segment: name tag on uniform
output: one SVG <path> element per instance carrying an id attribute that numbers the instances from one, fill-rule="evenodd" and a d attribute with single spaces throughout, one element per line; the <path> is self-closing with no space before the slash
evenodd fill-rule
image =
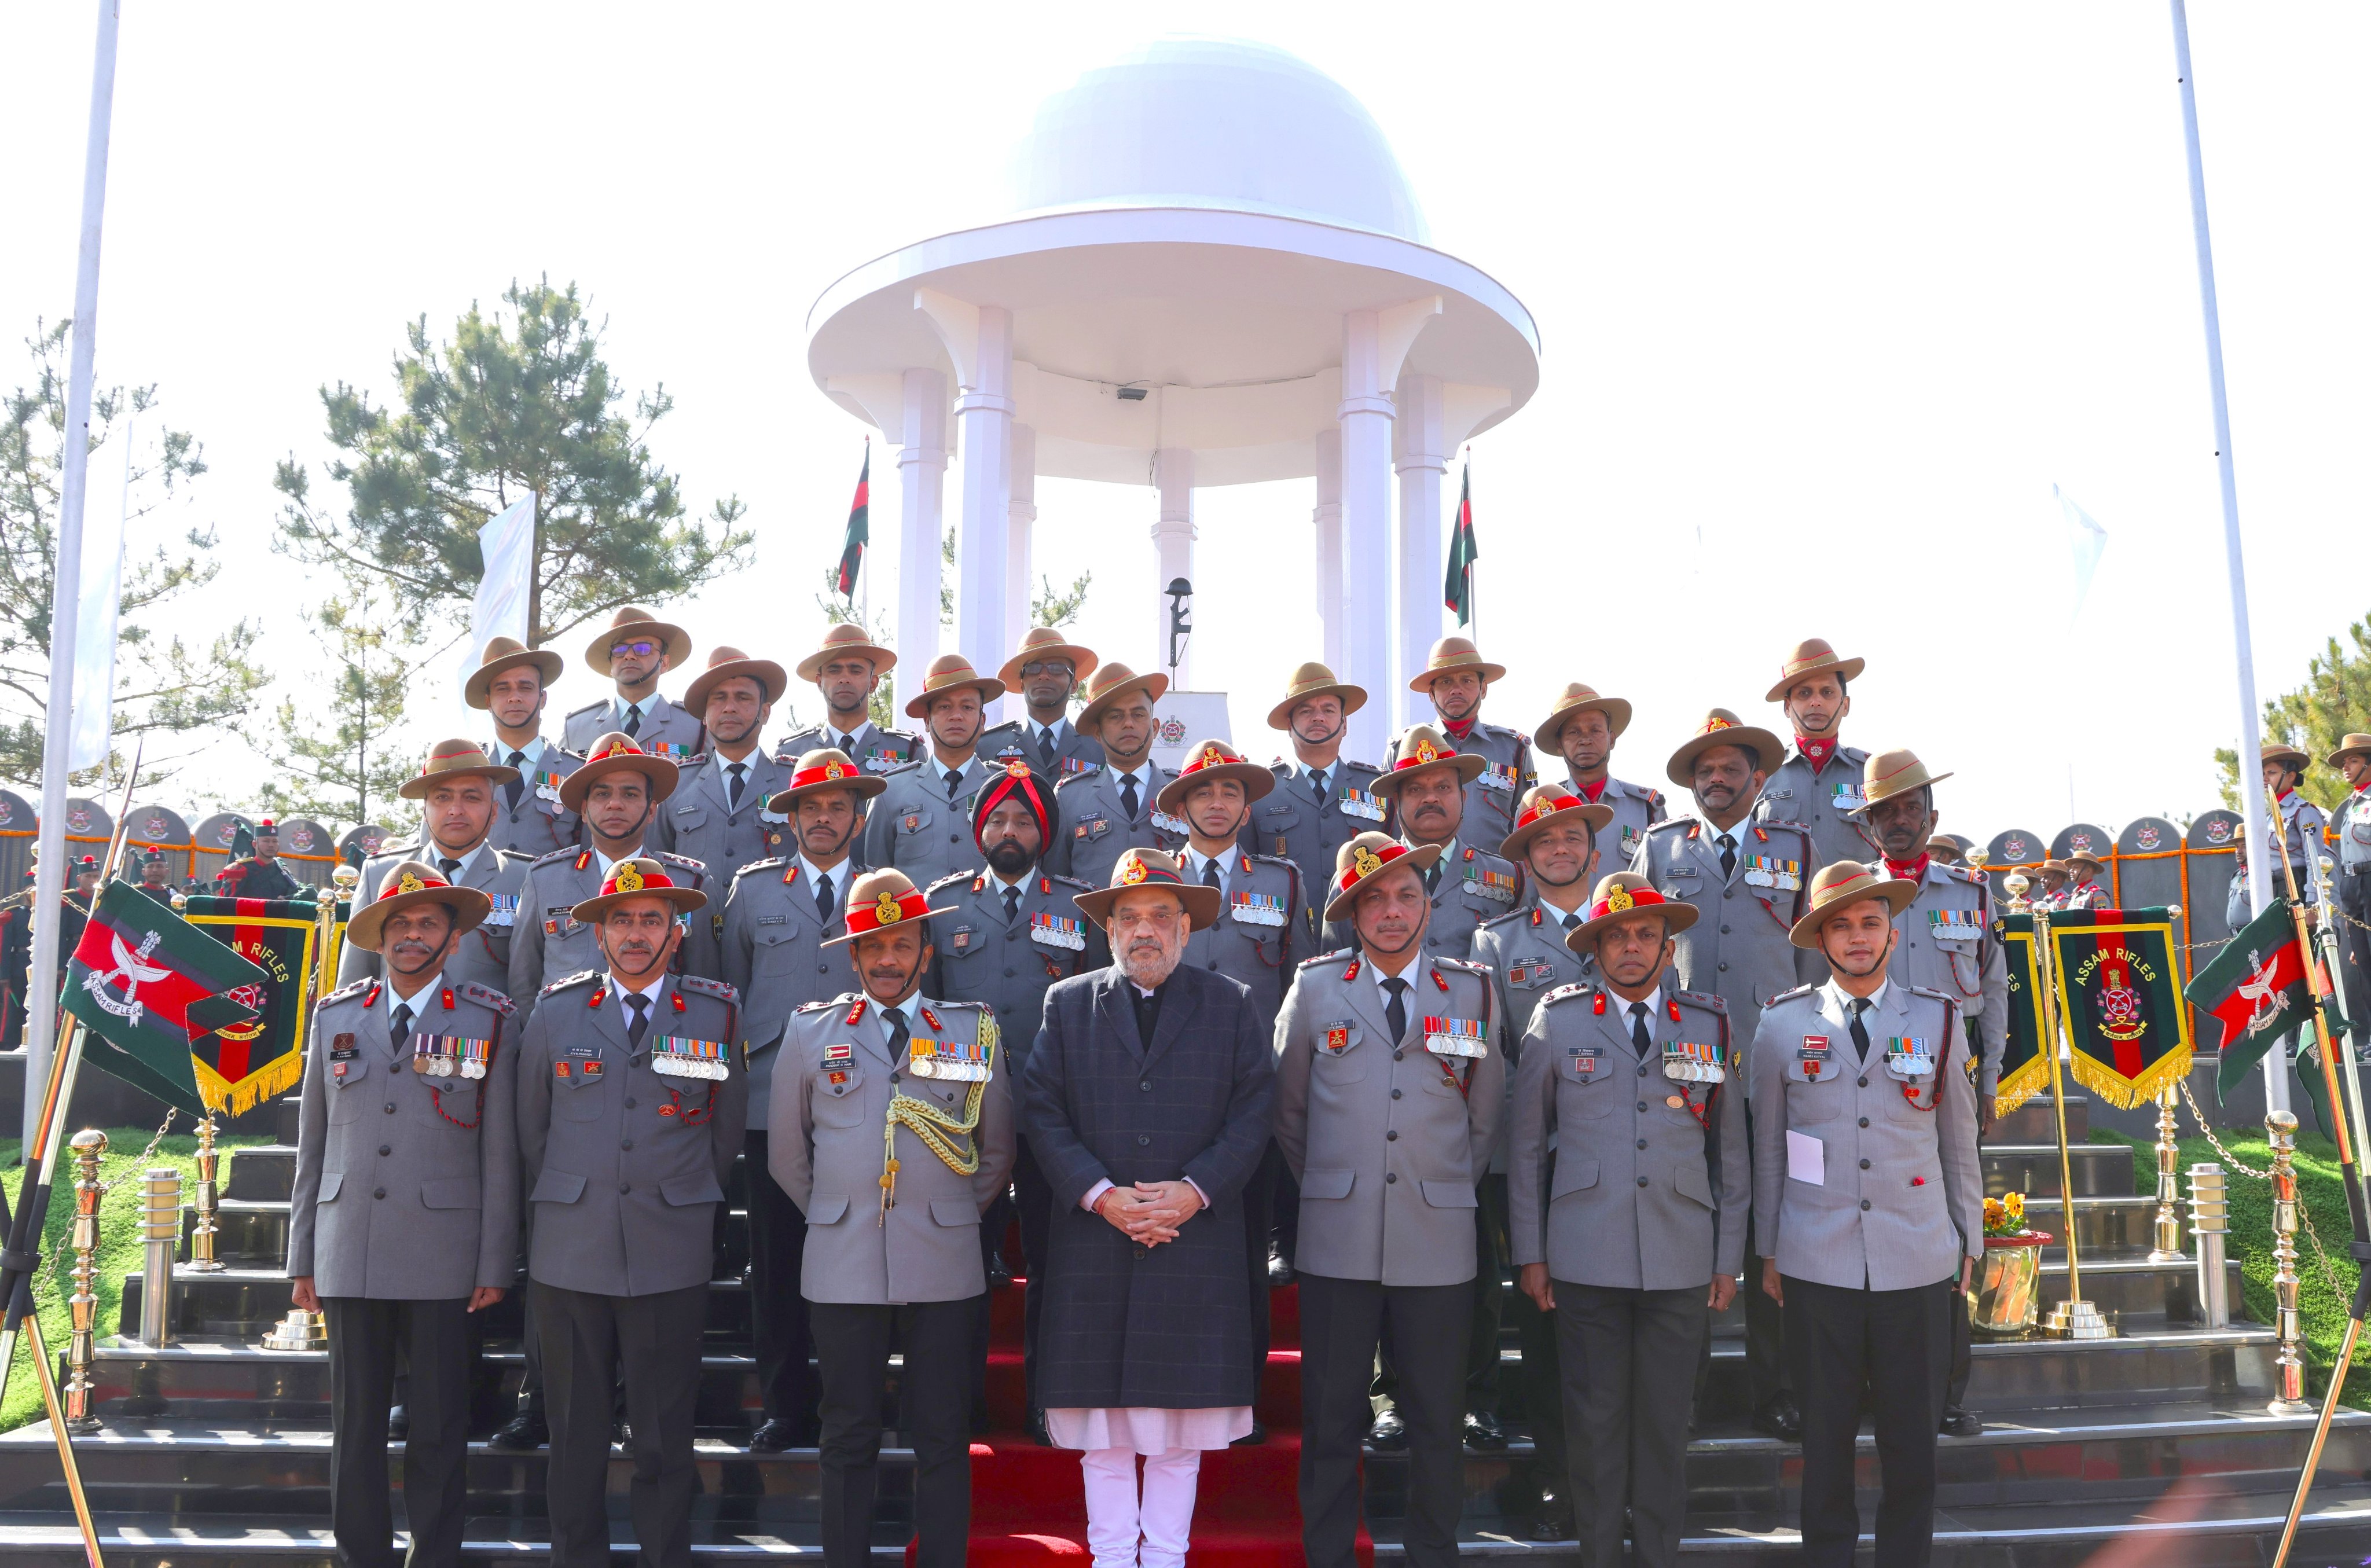
<path id="1" fill-rule="evenodd" d="M 1030 937 L 1034 943 L 1081 952 L 1086 947 L 1083 918 L 1044 913 L 1033 913 L 1030 917 Z"/>
<path id="2" fill-rule="evenodd" d="M 1349 1049 L 1354 1041 L 1353 1026 L 1347 1021 L 1324 1024 L 1318 1044 L 1318 1050 L 1330 1056 L 1339 1056 Z"/>
<path id="3" fill-rule="evenodd" d="M 1663 1043 L 1663 1074 L 1668 1078 L 1685 1082 L 1717 1084 L 1726 1080 L 1724 1052 L 1718 1043 L 1671 1041 Z"/>
<path id="4" fill-rule="evenodd" d="M 570 912 L 574 905 L 547 906 L 543 922 L 544 932 L 549 936 L 564 936 L 572 933 L 579 928 Z"/>
<path id="5" fill-rule="evenodd" d="M 1100 837 L 1109 831 L 1109 823 L 1107 819 L 1098 817 L 1081 821 L 1074 828 L 1074 840 L 1086 841 Z"/>
<path id="6" fill-rule="evenodd" d="M 853 1043 L 840 1042 L 827 1044 L 825 1049 L 823 1060 L 827 1066 L 850 1063 L 853 1060 Z"/>
<path id="7" fill-rule="evenodd" d="M 954 927 L 949 933 L 949 949 L 955 953 L 962 953 L 968 951 L 977 928 L 970 926 Z"/>
<path id="8" fill-rule="evenodd" d="M 1534 962 L 1515 963 L 1509 967 L 1506 973 L 1509 986 L 1518 989 L 1531 989 L 1548 983 L 1556 978 L 1556 967 L 1551 961 L 1540 960 Z"/>
<path id="9" fill-rule="evenodd" d="M 677 1036 L 660 1036 L 652 1041 L 651 1067 L 662 1076 L 719 1081 L 729 1076 L 724 1043 Z"/>
<path id="10" fill-rule="evenodd" d="M 515 925 L 519 903 L 519 894 L 491 894 L 492 907 L 481 924 L 492 927 L 510 928 Z"/>
<path id="11" fill-rule="evenodd" d="M 1798 1053 L 1798 1060 L 1802 1065 L 1807 1078 L 1816 1078 L 1826 1064 L 1830 1046 L 1830 1039 L 1822 1035 L 1805 1035 Z"/>
<path id="12" fill-rule="evenodd" d="M 1285 901 L 1281 896 L 1245 892 L 1232 894 L 1230 899 L 1232 916 L 1236 921 L 1269 927 L 1281 927 L 1288 920 Z"/>
<path id="13" fill-rule="evenodd" d="M 1906 1081 L 1925 1081 L 1935 1074 L 1936 1063 L 1931 1043 L 1922 1038 L 1902 1037 L 1889 1041 L 1886 1058 L 1887 1071 L 1895 1078 Z"/>
<path id="14" fill-rule="evenodd" d="M 1386 813 L 1384 805 L 1372 794 L 1345 784 L 1340 790 L 1339 808 L 1344 814 L 1375 822 L 1383 822 Z"/>
<path id="15" fill-rule="evenodd" d="M 1477 1060 L 1488 1054 L 1484 1026 L 1480 1020 L 1439 1017 L 1427 1017 L 1423 1020 L 1426 1049 L 1438 1055 Z"/>
<path id="16" fill-rule="evenodd" d="M 1512 902 L 1516 896 L 1517 880 L 1513 874 L 1498 872 L 1477 866 L 1468 866 L 1463 879 L 1466 891 L 1489 901 L 1505 904 Z"/>
<path id="17" fill-rule="evenodd" d="M 354 1033 L 340 1032 L 332 1036 L 330 1056 L 333 1061 L 350 1060 L 357 1055 Z"/>
<path id="18" fill-rule="evenodd" d="M 909 1069 L 919 1078 L 957 1081 L 982 1081 L 989 1077 L 990 1069 L 987 1048 L 977 1039 L 969 1042 L 942 1041 L 916 1035 L 909 1042 Z"/>
<path id="19" fill-rule="evenodd" d="M 760 926 L 784 925 L 788 923 L 789 917 L 785 914 L 759 915 L 756 923 Z"/>

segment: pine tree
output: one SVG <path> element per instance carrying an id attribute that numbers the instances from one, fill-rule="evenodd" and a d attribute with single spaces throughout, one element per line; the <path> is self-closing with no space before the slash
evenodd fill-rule
<path id="1" fill-rule="evenodd" d="M 2310 660 L 2306 685 L 2269 699 L 2263 707 L 2264 738 L 2296 745 L 2315 759 L 2299 789 L 2306 796 L 2327 810 L 2335 807 L 2349 791 L 2343 778 L 2319 762 L 2350 732 L 2371 732 L 2371 616 L 2346 628 L 2351 650 L 2332 636 L 2322 652 Z M 2236 811 L 2240 806 L 2236 754 L 2229 748 L 2216 749 L 2223 802 Z"/>
<path id="2" fill-rule="evenodd" d="M 392 590 L 369 571 L 348 571 L 332 595 L 303 616 L 327 661 L 306 686 L 323 696 L 301 708 L 294 698 L 283 700 L 261 745 L 273 778 L 260 790 L 260 809 L 278 814 L 309 816 L 342 827 L 368 824 L 401 830 L 416 824 L 418 813 L 396 790 L 416 773 L 415 749 L 404 740 L 408 693 L 421 663 L 422 635 L 398 617 Z"/>

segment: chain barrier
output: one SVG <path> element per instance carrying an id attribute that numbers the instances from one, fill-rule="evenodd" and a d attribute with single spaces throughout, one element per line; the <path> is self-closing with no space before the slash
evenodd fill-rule
<path id="1" fill-rule="evenodd" d="M 38 1309 L 45 1294 L 71 1296 L 72 1227 L 61 1237 L 50 1269 L 31 1277 Z M 177 1108 L 170 1108 L 143 1151 L 127 1169 L 135 1175 L 143 1173 L 179 1113 Z M 126 1178 L 115 1181 L 97 1183 L 102 1205 L 107 1195 Z M 53 1181 L 52 1203 L 61 1189 Z M 63 1188 L 70 1193 L 75 1189 L 70 1182 Z"/>
<path id="2" fill-rule="evenodd" d="M 2215 1150 L 2238 1173 L 2254 1180 L 2271 1181 L 2271 1169 L 2256 1170 L 2240 1161 L 2220 1139 L 2197 1105 L 2186 1080 L 2177 1080 L 2183 1101 L 2203 1135 Z M 2301 1228 L 2306 1231 L 2332 1296 L 2342 1301 L 2351 1300 L 2352 1291 L 2342 1287 L 2333 1264 L 2312 1223 L 2301 1189 L 2295 1199 Z"/>

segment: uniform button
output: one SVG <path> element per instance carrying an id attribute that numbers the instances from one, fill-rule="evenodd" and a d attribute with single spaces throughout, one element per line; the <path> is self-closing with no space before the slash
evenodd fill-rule
<path id="1" fill-rule="evenodd" d="M 1387 1130 L 1386 1136 L 1387 1141 L 1396 1141 L 1398 1134 L 1396 1129 Z"/>
<path id="2" fill-rule="evenodd" d="M 1863 1199 L 1860 1203 L 1859 1206 L 1862 1211 L 1868 1211 L 1871 1207 L 1870 1200 Z"/>
<path id="3" fill-rule="evenodd" d="M 1859 1169 L 1865 1170 L 1870 1169 L 1870 1162 L 1868 1159 L 1863 1159 L 1858 1161 Z"/>
<path id="4" fill-rule="evenodd" d="M 1730 926 L 1723 925 L 1719 928 L 1721 934 L 1729 934 L 1731 929 Z M 1722 967 L 1726 967 L 1725 963 Z"/>
<path id="5" fill-rule="evenodd" d="M 1395 1062 L 1402 1060 L 1404 1056 L 1404 1050 L 1396 1048 L 1393 1051 L 1393 1060 Z"/>
<path id="6" fill-rule="evenodd" d="M 1644 1139 L 1640 1139 L 1637 1141 L 1637 1148 L 1643 1151 L 1648 1147 L 1648 1142 Z"/>
<path id="7" fill-rule="evenodd" d="M 1869 1126 L 1869 1119 L 1866 1117 L 1861 1117 L 1858 1121 L 1858 1125 L 1862 1128 L 1866 1128 Z"/>
<path id="8" fill-rule="evenodd" d="M 621 1149 L 628 1151 L 631 1150 L 633 1147 L 633 1141 L 630 1138 L 621 1141 Z"/>
<path id="9" fill-rule="evenodd" d="M 1391 1090 L 1391 1098 L 1395 1101 L 1402 1098 L 1402 1090 L 1398 1089 L 1394 1089 Z"/>
<path id="10" fill-rule="evenodd" d="M 619 1191 L 621 1195 L 630 1194 L 631 1190 L 630 1184 L 622 1183 L 619 1186 Z"/>
<path id="11" fill-rule="evenodd" d="M 388 1157 L 391 1152 L 391 1146 L 383 1145 L 378 1147 L 377 1153 L 381 1157 Z"/>
<path id="12" fill-rule="evenodd" d="M 893 1085 L 898 1083 L 901 1077 L 897 1072 L 894 1071 L 889 1075 L 888 1081 Z"/>
<path id="13" fill-rule="evenodd" d="M 393 1102 L 387 1102 L 384 1106 L 385 1113 L 388 1114 L 393 1114 L 397 1109 Z"/>
<path id="14" fill-rule="evenodd" d="M 374 1190 L 374 1199 L 384 1199 L 387 1194 L 386 1189 L 382 1186 Z"/>
<path id="15" fill-rule="evenodd" d="M 1858 1087 L 1864 1088 L 1868 1087 L 1868 1078 L 1864 1076 L 1857 1079 L 1857 1083 Z"/>
<path id="16" fill-rule="evenodd" d="M 1135 1259 L 1141 1260 L 1146 1256 L 1148 1249 L 1139 1243 L 1134 1247 L 1133 1251 Z"/>
<path id="17" fill-rule="evenodd" d="M 1007 967 L 1004 972 L 1005 977 L 1009 978 L 1015 977 L 1017 973 L 1015 969 L 1011 967 Z"/>
<path id="18" fill-rule="evenodd" d="M 1640 1101 L 1637 1102 L 1637 1110 L 1643 1113 L 1648 1109 L 1647 1101 Z"/>
<path id="19" fill-rule="evenodd" d="M 1148 1079 L 1140 1082 L 1139 1086 L 1140 1091 L 1150 1092 L 1153 1087 Z"/>
<path id="20" fill-rule="evenodd" d="M 1643 1063 L 1637 1068 L 1637 1076 L 1643 1078 L 1648 1076 L 1648 1068 Z"/>
<path id="21" fill-rule="evenodd" d="M 1648 1179 L 1642 1176 L 1637 1179 L 1637 1185 L 1641 1188 L 1646 1188 L 1648 1184 Z"/>
<path id="22" fill-rule="evenodd" d="M 1387 1184 L 1395 1183 L 1397 1179 L 1396 1172 L 1387 1172 L 1385 1178 Z"/>
<path id="23" fill-rule="evenodd" d="M 1139 1147 L 1149 1147 L 1150 1139 L 1148 1135 L 1139 1135 L 1137 1141 Z"/>
<path id="24" fill-rule="evenodd" d="M 624 1101 L 624 1107 L 629 1110 L 636 1108 L 637 1101 L 634 1097 L 629 1096 Z"/>

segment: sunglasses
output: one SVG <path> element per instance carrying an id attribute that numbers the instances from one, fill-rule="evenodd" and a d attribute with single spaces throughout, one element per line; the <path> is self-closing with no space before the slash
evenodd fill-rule
<path id="1" fill-rule="evenodd" d="M 1068 674 L 1074 673 L 1074 663 L 1066 660 L 1027 662 L 1021 666 L 1021 673 L 1024 677 L 1053 674 Z"/>
<path id="2" fill-rule="evenodd" d="M 629 642 L 620 642 L 612 645 L 610 651 L 613 657 L 629 654 L 639 656 L 649 656 L 661 651 L 661 644 L 649 640 L 639 640 Z"/>

